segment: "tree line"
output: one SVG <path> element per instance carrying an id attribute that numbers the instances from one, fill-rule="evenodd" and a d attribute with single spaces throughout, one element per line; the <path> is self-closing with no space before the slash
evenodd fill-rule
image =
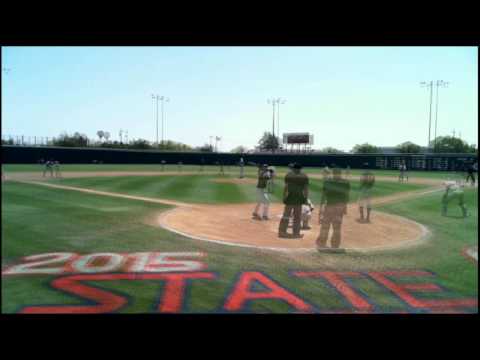
<path id="1" fill-rule="evenodd" d="M 151 142 L 145 139 L 136 139 L 129 141 L 109 141 L 110 135 L 108 132 L 98 131 L 97 135 L 100 139 L 90 139 L 84 134 L 77 132 L 70 134 L 65 132 L 56 137 L 50 139 L 46 145 L 50 146 L 67 147 L 96 147 L 114 149 L 128 149 L 151 150 L 178 151 L 190 151 L 213 152 L 213 146 L 207 144 L 197 147 L 193 147 L 182 143 L 169 140 L 164 141 L 157 144 Z M 2 139 L 2 145 L 15 145 L 14 139 Z"/>
<path id="2" fill-rule="evenodd" d="M 126 142 L 109 140 L 110 136 L 108 132 L 98 131 L 97 134 L 100 140 L 91 140 L 84 134 L 76 132 L 71 135 L 64 132 L 60 136 L 51 139 L 47 144 L 51 146 L 68 147 L 95 147 L 121 149 L 155 150 L 174 151 L 185 151 L 214 152 L 214 147 L 210 144 L 194 147 L 182 143 L 169 140 L 156 144 L 144 139 L 136 139 Z M 431 151 L 435 153 L 478 153 L 478 149 L 474 144 L 470 144 L 459 138 L 452 136 L 441 136 L 431 141 L 430 146 Z M 259 151 L 274 152 L 280 150 L 280 142 L 279 138 L 266 131 L 258 142 Z M 381 148 L 369 143 L 364 143 L 353 146 L 349 153 L 358 154 L 381 153 Z M 408 141 L 400 144 L 395 147 L 396 152 L 403 154 L 413 154 L 422 152 L 422 146 Z M 317 153 L 334 154 L 347 153 L 333 147 L 326 147 L 316 151 Z M 250 150 L 244 146 L 238 146 L 230 151 L 233 153 L 245 153 Z M 6 140 L 2 139 L 2 145 L 14 145 L 13 139 Z"/>
<path id="3" fill-rule="evenodd" d="M 433 153 L 478 153 L 478 149 L 474 144 L 470 144 L 459 138 L 452 136 L 440 136 L 431 141 L 429 148 Z M 266 131 L 258 142 L 258 148 L 262 151 L 274 152 L 280 150 L 280 143 L 279 138 Z M 422 147 L 419 145 L 408 141 L 397 145 L 395 148 L 396 152 L 403 154 L 414 154 L 422 152 Z M 367 143 L 355 145 L 350 151 L 349 153 L 358 154 L 381 153 L 382 152 L 380 147 Z M 347 152 L 331 147 L 326 147 L 316 151 L 317 153 L 336 154 L 347 153 Z"/>

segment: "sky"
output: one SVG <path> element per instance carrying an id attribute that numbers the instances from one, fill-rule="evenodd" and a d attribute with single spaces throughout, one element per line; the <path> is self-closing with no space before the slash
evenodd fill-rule
<path id="1" fill-rule="evenodd" d="M 94 139 L 98 130 L 110 131 L 112 140 L 119 140 L 119 130 L 128 131 L 129 140 L 140 138 L 155 142 L 156 134 L 155 106 L 151 94 L 167 96 L 171 101 L 165 104 L 165 138 L 193 146 L 200 146 L 210 142 L 210 136 L 220 136 L 219 151 L 228 151 L 240 145 L 253 149 L 264 132 L 272 130 L 272 107 L 266 99 L 279 97 L 287 100 L 280 108 L 280 133 L 308 132 L 314 135 L 314 148 L 332 147 L 345 151 L 351 150 L 354 145 L 367 142 L 377 146 L 395 146 L 407 140 L 426 147 L 428 139 L 430 96 L 429 89 L 420 87 L 421 81 L 442 80 L 450 82 L 448 87 L 439 89 L 437 136 L 457 134 L 470 144 L 478 144 L 478 47 L 255 47 L 2 47 L 2 68 L 9 68 L 8 72 L 2 71 L 2 137 L 13 135 L 52 137 L 64 133 L 80 132 Z M 436 95 L 433 91 L 431 140 L 434 134 Z M 159 135 L 161 139 L 161 110 L 159 116 Z"/>

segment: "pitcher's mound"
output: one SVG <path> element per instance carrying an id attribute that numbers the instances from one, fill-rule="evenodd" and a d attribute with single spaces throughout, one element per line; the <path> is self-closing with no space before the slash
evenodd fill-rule
<path id="1" fill-rule="evenodd" d="M 316 249 L 315 241 L 318 236 L 320 229 L 317 208 L 313 214 L 310 222 L 311 230 L 302 230 L 303 239 L 284 239 L 278 237 L 278 226 L 283 210 L 283 204 L 272 204 L 270 208 L 270 220 L 264 221 L 253 220 L 251 215 L 255 204 L 239 204 L 237 205 L 195 205 L 191 207 L 179 207 L 164 213 L 158 218 L 161 226 L 171 231 L 199 240 L 209 241 L 228 245 L 278 250 L 303 251 Z M 357 206 L 353 205 L 348 207 L 348 214 L 344 216 L 341 230 L 342 236 L 341 247 L 345 249 L 363 251 L 387 249 L 416 244 L 427 237 L 428 231 L 425 227 L 413 221 L 401 217 L 379 212 L 372 211 L 372 219 L 370 223 L 361 223 L 357 220 L 359 216 Z M 326 244 L 330 246 L 330 241 Z"/>

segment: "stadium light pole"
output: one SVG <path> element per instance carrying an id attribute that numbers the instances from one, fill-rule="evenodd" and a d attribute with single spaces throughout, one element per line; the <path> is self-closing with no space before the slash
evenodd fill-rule
<path id="1" fill-rule="evenodd" d="M 161 95 L 160 99 L 162 102 L 161 110 L 162 112 L 162 144 L 164 143 L 165 137 L 164 133 L 165 131 L 165 119 L 164 104 L 165 102 L 169 102 L 170 100 L 168 97 L 162 96 Z"/>
<path id="2" fill-rule="evenodd" d="M 438 112 L 439 92 L 439 87 L 448 87 L 448 85 L 449 83 L 442 80 L 437 80 L 436 83 L 436 106 L 435 121 L 434 140 L 434 151 L 436 147 L 437 132 L 437 128 Z"/>
<path id="3" fill-rule="evenodd" d="M 277 130 L 279 140 L 280 138 L 280 127 L 279 123 L 280 115 L 280 106 L 281 104 L 285 104 L 286 100 L 281 98 L 277 98 L 276 103 L 277 101 Z"/>
<path id="4" fill-rule="evenodd" d="M 272 99 L 267 99 L 267 103 L 270 104 L 271 102 L 273 109 L 272 128 L 272 135 L 275 136 L 275 105 L 277 100 L 274 98 L 270 98 Z"/>
<path id="5" fill-rule="evenodd" d="M 419 84 L 423 87 L 424 87 L 430 88 L 430 104 L 429 117 L 429 121 L 428 138 L 427 149 L 430 149 L 431 129 L 432 102 L 433 94 L 433 81 L 428 81 L 430 82 L 422 82 Z"/>
<path id="6" fill-rule="evenodd" d="M 158 148 L 158 100 L 160 99 L 159 95 L 153 94 L 151 96 L 153 100 L 156 100 L 156 114 L 155 118 L 156 122 L 156 144 Z"/>

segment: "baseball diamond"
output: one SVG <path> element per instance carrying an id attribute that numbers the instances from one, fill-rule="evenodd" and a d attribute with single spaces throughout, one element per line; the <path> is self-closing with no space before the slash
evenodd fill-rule
<path id="1" fill-rule="evenodd" d="M 318 214 L 325 178 L 322 167 L 306 167 L 301 171 L 309 177 L 309 197 L 314 207 L 308 229 L 301 228 L 302 238 L 279 238 L 278 228 L 283 212 L 283 180 L 290 169 L 276 165 L 276 182 L 268 196 L 270 202 L 268 219 L 253 219 L 251 214 L 257 199 L 258 170 L 256 166 L 245 165 L 240 178 L 240 165 L 225 167 L 222 175 L 216 165 L 193 165 L 185 163 L 179 172 L 177 163 L 132 165 L 96 164 L 92 165 L 61 164 L 61 176 L 43 176 L 44 166 L 5 164 L 2 186 L 2 313 L 320 313 L 478 313 L 478 295 L 476 251 L 478 234 L 477 185 L 462 184 L 463 203 L 468 212 L 466 218 L 456 203 L 449 204 L 447 213 L 442 215 L 442 198 L 453 177 L 449 172 L 409 172 L 408 182 L 398 182 L 398 170 L 370 170 L 376 181 L 370 192 L 371 217 L 369 222 L 360 221 L 358 209 L 364 170 L 352 168 L 349 172 L 350 195 L 341 226 L 340 248 L 327 245 L 325 249 L 316 249 L 320 229 Z"/>

